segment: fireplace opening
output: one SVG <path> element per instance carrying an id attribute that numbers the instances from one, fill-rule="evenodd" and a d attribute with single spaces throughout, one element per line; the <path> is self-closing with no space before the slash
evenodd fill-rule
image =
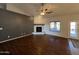
<path id="1" fill-rule="evenodd" d="M 36 32 L 42 32 L 42 27 L 36 27 Z"/>

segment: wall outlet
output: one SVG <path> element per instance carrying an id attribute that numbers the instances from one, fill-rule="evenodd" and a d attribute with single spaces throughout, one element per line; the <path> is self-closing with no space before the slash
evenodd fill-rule
<path id="1" fill-rule="evenodd" d="M 10 38 L 10 36 L 7 37 Z"/>

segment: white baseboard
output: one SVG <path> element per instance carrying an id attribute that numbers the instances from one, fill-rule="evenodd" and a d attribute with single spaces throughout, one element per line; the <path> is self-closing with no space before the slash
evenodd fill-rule
<path id="1" fill-rule="evenodd" d="M 33 34 L 28 34 L 26 35 L 21 36 L 14 38 L 9 39 L 2 41 L 0 41 L 0 43 L 2 43 L 13 40 L 18 39 L 23 37 L 32 35 Z"/>
<path id="2" fill-rule="evenodd" d="M 31 34 L 36 35 L 44 35 L 46 33 L 42 32 L 34 32 Z"/>

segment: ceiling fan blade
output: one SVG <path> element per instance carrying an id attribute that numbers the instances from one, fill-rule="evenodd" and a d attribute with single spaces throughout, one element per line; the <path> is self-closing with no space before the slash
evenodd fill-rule
<path id="1" fill-rule="evenodd" d="M 47 14 L 54 13 L 53 11 L 48 11 L 50 12 L 46 12 Z"/>

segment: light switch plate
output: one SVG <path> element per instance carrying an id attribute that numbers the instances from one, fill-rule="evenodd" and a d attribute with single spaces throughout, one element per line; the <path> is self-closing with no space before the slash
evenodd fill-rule
<path id="1" fill-rule="evenodd" d="M 0 26 L 0 30 L 3 30 L 2 26 L 1 28 Z"/>

